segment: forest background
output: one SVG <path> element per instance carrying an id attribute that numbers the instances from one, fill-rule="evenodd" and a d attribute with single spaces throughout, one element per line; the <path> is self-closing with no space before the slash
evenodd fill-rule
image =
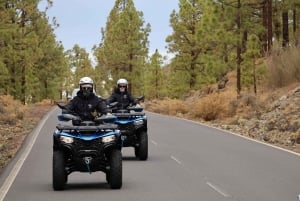
<path id="1" fill-rule="evenodd" d="M 148 37 L 151 32 L 151 25 L 143 20 L 143 12 L 136 9 L 132 0 L 116 0 L 114 5 L 107 18 L 106 26 L 101 29 L 100 43 L 94 46 L 92 53 L 96 60 L 96 65 L 92 64 L 89 53 L 77 44 L 71 49 L 65 50 L 61 42 L 57 41 L 54 31 L 59 25 L 55 18 L 49 19 L 47 12 L 53 4 L 50 0 L 43 11 L 37 9 L 41 0 L 1 0 L 0 7 L 0 95 L 3 101 L 0 107 L 0 123 L 15 126 L 19 119 L 25 119 L 23 107 L 33 105 L 46 100 L 65 100 L 77 86 L 80 77 L 89 76 L 95 81 L 97 94 L 105 98 L 109 96 L 118 78 L 125 77 L 130 83 L 129 90 L 134 96 L 144 95 L 152 109 L 158 112 L 180 115 L 187 114 L 192 118 L 199 118 L 205 121 L 213 121 L 228 117 L 235 117 L 241 110 L 245 114 L 252 110 L 256 115 L 261 114 L 267 103 L 273 101 L 272 97 L 264 95 L 266 92 L 284 88 L 300 81 L 300 49 L 299 42 L 300 0 L 178 0 L 179 10 L 170 12 L 170 25 L 173 31 L 166 38 L 168 52 L 174 56 L 169 60 L 158 51 L 149 56 L 149 42 Z M 300 121 L 293 130 L 294 140 L 300 136 Z M 163 111 L 157 108 L 165 102 L 168 107 Z M 8 147 L 5 141 L 1 144 L 0 152 Z M 230 82 L 232 90 L 225 90 Z M 7 115 L 8 108 L 14 108 L 8 112 L 12 115 Z M 192 106 L 193 112 L 189 111 Z M 241 109 L 247 107 L 246 111 Z M 157 106 L 155 110 L 153 104 Z"/>

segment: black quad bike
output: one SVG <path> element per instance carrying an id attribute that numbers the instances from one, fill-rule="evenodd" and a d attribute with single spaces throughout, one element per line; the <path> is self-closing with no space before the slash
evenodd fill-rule
<path id="1" fill-rule="evenodd" d="M 80 172 L 87 172 L 91 174 L 92 172 L 101 171 L 106 174 L 106 179 L 111 189 L 120 189 L 122 185 L 122 160 L 121 147 L 122 149 L 120 132 L 118 129 L 118 125 L 114 124 L 116 117 L 110 115 L 98 117 L 93 121 L 81 121 L 80 117 L 76 116 L 73 112 L 72 114 L 62 114 L 58 115 L 58 120 L 66 122 L 72 120 L 73 125 L 67 124 L 58 124 L 54 133 L 53 134 L 53 190 L 63 190 L 68 179 L 68 175 L 75 171 Z M 57 104 L 62 109 L 66 109 L 63 105 Z"/>
<path id="2" fill-rule="evenodd" d="M 116 108 L 117 102 L 115 102 L 108 105 L 111 110 L 113 115 L 117 117 L 114 123 L 118 125 L 118 129 L 121 131 L 122 147 L 133 147 L 135 155 L 139 160 L 147 160 L 148 156 L 148 137 L 147 130 L 148 132 L 147 123 L 147 117 L 143 111 L 143 107 L 139 106 L 130 106 L 125 109 L 120 109 Z M 141 97 L 137 98 L 137 103 L 145 99 L 142 95 Z"/>

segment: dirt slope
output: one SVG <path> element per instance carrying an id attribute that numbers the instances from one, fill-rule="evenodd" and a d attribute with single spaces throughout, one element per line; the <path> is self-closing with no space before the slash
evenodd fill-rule
<path id="1" fill-rule="evenodd" d="M 45 104 L 37 105 L 39 104 L 27 107 L 24 114 L 24 118 L 15 124 L 11 125 L 7 124 L 2 124 L 0 121 L 0 128 L 1 126 L 0 133 L 0 170 L 7 165 L 7 164 L 14 156 L 20 147 L 23 142 L 25 138 L 32 130 L 44 115 L 54 106 L 50 104 Z"/>

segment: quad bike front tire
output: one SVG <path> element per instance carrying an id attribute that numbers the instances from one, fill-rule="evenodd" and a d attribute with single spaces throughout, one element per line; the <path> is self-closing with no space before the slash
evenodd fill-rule
<path id="1" fill-rule="evenodd" d="M 115 149 L 111 151 L 110 156 L 110 169 L 106 176 L 107 176 L 106 179 L 107 180 L 109 184 L 111 189 L 120 189 L 122 185 L 122 154 L 120 150 L 116 149 Z"/>
<path id="2" fill-rule="evenodd" d="M 54 151 L 53 154 L 53 166 L 52 173 L 53 177 L 52 179 L 53 189 L 57 191 L 58 190 L 63 190 L 65 186 L 67 179 L 67 174 L 65 170 L 65 164 L 64 155 L 62 151 Z"/>
<path id="3" fill-rule="evenodd" d="M 136 148 L 135 146 L 135 156 L 141 160 L 147 160 L 148 156 L 148 135 L 146 131 L 142 131 L 140 134 L 138 140 L 139 138 L 139 144 Z"/>

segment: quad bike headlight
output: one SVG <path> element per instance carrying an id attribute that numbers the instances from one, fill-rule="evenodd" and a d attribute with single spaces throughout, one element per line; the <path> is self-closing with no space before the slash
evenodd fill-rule
<path id="1" fill-rule="evenodd" d="M 116 136 L 115 138 L 115 135 L 110 135 L 112 136 L 107 136 L 102 138 L 102 142 L 105 143 L 111 142 L 111 141 L 115 140 Z"/>
<path id="2" fill-rule="evenodd" d="M 139 125 L 143 125 L 144 121 L 143 123 L 143 120 L 137 120 L 139 121 L 135 121 L 134 124 L 134 125 L 139 126 Z"/>
<path id="3" fill-rule="evenodd" d="M 60 140 L 65 143 L 68 144 L 69 144 L 73 143 L 74 139 L 72 137 L 60 136 Z"/>

